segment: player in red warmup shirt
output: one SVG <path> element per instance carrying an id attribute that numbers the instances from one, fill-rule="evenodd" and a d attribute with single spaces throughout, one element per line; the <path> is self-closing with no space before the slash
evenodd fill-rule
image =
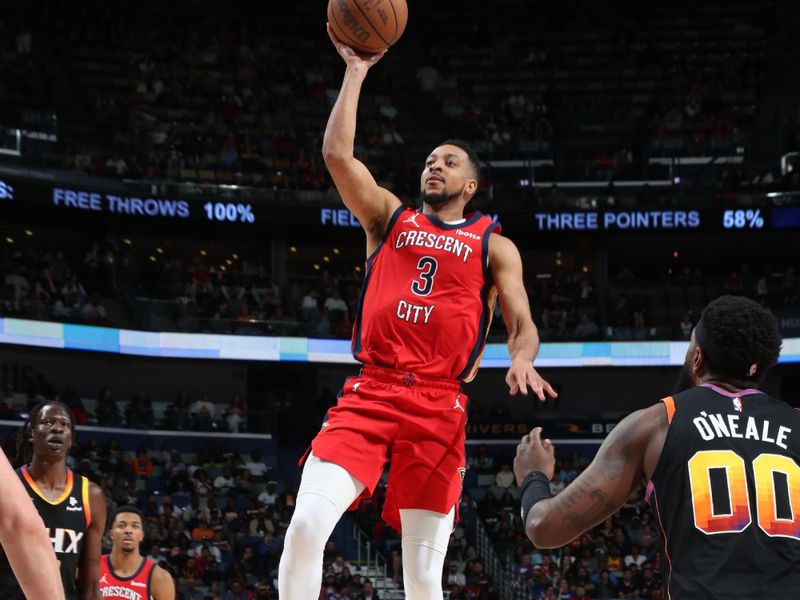
<path id="1" fill-rule="evenodd" d="M 357 217 L 366 232 L 367 271 L 353 331 L 352 352 L 363 365 L 360 375 L 345 382 L 338 401 L 311 445 L 279 569 L 279 593 L 281 600 L 310 600 L 319 596 L 324 545 L 343 512 L 374 491 L 390 454 L 391 463 L 383 518 L 402 533 L 404 590 L 410 600 L 442 598 L 441 574 L 461 488 L 465 462 L 464 450 L 467 398 L 461 391 L 461 383 L 474 377 L 481 357 L 495 300 L 499 298 L 508 332 L 508 347 L 512 362 L 506 378 L 511 394 L 526 393 L 529 385 L 541 400 L 556 393 L 532 368 L 539 344 L 523 283 L 521 258 L 515 244 L 500 235 L 499 225 L 477 211 L 464 216 L 464 208 L 478 188 L 479 160 L 465 143 L 450 139 L 429 153 L 421 177 L 422 209 L 406 208 L 392 192 L 379 186 L 365 166 L 353 156 L 358 97 L 367 72 L 384 54 L 363 58 L 330 34 L 335 47 L 347 65 L 343 85 L 328 122 L 323 145 L 324 160 L 346 207 Z"/>
<path id="2" fill-rule="evenodd" d="M 142 514 L 135 506 L 127 505 L 119 508 L 116 512 L 109 531 L 109 536 L 112 542 L 112 553 L 101 556 L 101 564 L 99 585 L 102 598 L 112 600 L 175 600 L 175 588 L 171 575 L 152 561 L 141 556 L 140 545 L 144 537 L 144 531 Z"/>

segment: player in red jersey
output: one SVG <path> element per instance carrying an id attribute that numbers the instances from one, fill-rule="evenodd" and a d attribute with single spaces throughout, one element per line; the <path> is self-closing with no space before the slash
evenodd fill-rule
<path id="1" fill-rule="evenodd" d="M 109 531 L 109 536 L 112 542 L 111 554 L 101 556 L 101 566 L 99 586 L 102 598 L 112 600 L 175 600 L 174 582 L 170 574 L 151 560 L 141 557 L 140 545 L 144 537 L 144 527 L 142 514 L 135 506 L 127 505 L 117 509 Z"/>
<path id="2" fill-rule="evenodd" d="M 518 251 L 491 219 L 476 212 L 464 216 L 464 208 L 477 190 L 480 163 L 466 144 L 452 139 L 431 151 L 421 175 L 422 208 L 418 212 L 404 206 L 394 194 L 378 185 L 365 166 L 353 156 L 358 98 L 366 73 L 384 54 L 363 58 L 330 34 L 335 47 L 347 65 L 343 84 L 327 125 L 323 147 L 325 162 L 345 205 L 358 218 L 366 233 L 367 270 L 353 333 L 353 355 L 364 365 L 359 376 L 349 379 L 310 449 L 279 569 L 279 593 L 282 600 L 309 600 L 319 596 L 323 547 L 343 511 L 374 490 L 390 454 L 391 462 L 384 518 L 402 534 L 403 570 L 406 597 L 412 600 L 442 598 L 441 573 L 464 474 L 464 448 L 467 398 L 461 391 L 461 381 L 469 381 L 477 371 L 496 296 L 500 300 L 507 328 L 511 365 L 506 378 L 511 393 L 527 393 L 528 385 L 541 399 L 556 392 L 532 368 L 539 344 L 522 278 L 522 262 Z"/>

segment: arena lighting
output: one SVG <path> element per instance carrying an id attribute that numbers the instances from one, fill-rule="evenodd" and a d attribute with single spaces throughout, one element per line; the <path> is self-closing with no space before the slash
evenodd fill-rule
<path id="1" fill-rule="evenodd" d="M 782 175 L 788 175 L 800 171 L 800 153 L 797 152 L 785 153 L 781 158 L 781 171 Z"/>

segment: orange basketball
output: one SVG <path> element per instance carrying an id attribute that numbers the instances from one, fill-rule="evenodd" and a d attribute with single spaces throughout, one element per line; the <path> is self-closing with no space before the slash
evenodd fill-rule
<path id="1" fill-rule="evenodd" d="M 328 0 L 327 17 L 335 36 L 341 41 L 359 52 L 370 54 L 379 52 L 389 47 L 398 41 L 406 27 L 408 12 L 406 0 Z"/>

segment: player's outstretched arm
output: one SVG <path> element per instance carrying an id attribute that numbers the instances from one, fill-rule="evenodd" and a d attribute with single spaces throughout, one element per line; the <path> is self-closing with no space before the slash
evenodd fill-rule
<path id="1" fill-rule="evenodd" d="M 80 600 L 98 600 L 102 598 L 99 588 L 100 566 L 100 560 L 102 549 L 102 538 L 106 524 L 106 504 L 104 495 L 101 488 L 90 481 L 89 486 L 89 501 L 91 513 L 91 521 L 89 527 L 85 533 L 79 561 L 77 581 Z"/>
<path id="2" fill-rule="evenodd" d="M 524 517 L 527 535 L 537 548 L 553 548 L 565 545 L 584 532 L 601 523 L 622 507 L 638 484 L 651 475 L 659 458 L 668 426 L 666 412 L 662 403 L 634 412 L 619 423 L 604 441 L 590 466 L 555 497 L 537 501 Z M 514 471 L 519 485 L 531 471 L 540 471 L 552 479 L 555 464 L 554 449 L 550 441 L 540 439 L 541 429 L 537 427 L 521 440 L 514 463 Z"/>
<path id="3" fill-rule="evenodd" d="M 530 307 L 523 281 L 523 271 L 521 258 L 518 249 L 509 239 L 497 234 L 491 234 L 489 242 L 489 266 L 496 286 L 504 320 L 508 333 L 508 349 L 512 363 L 506 377 L 511 395 L 520 392 L 525 396 L 529 385 L 541 401 L 545 400 L 545 393 L 552 397 L 557 395 L 549 383 L 540 376 L 533 367 L 533 362 L 538 352 L 539 344 L 538 332 L 531 316 Z"/>
<path id="4" fill-rule="evenodd" d="M 43 598 L 61 600 L 65 598 L 57 560 L 45 526 L 23 486 L 7 459 L 4 453 L 0 450 L 0 479 L 4 482 L 3 491 L 0 495 L 0 543 L 8 558 L 15 576 L 27 599 L 39 599 Z"/>
<path id="5" fill-rule="evenodd" d="M 157 565 L 152 572 L 151 590 L 154 600 L 175 600 L 175 588 L 173 579 L 169 572 Z"/>
<path id="6" fill-rule="evenodd" d="M 328 32 L 335 47 L 347 65 L 341 89 L 328 121 L 323 142 L 323 158 L 344 204 L 358 219 L 368 236 L 368 253 L 381 240 L 391 215 L 401 204 L 400 200 L 388 190 L 379 186 L 365 165 L 354 157 L 354 141 L 356 129 L 356 116 L 360 91 L 368 70 L 378 62 L 385 52 L 363 57 L 357 54 L 353 49 L 336 39 L 328 25 Z"/>

